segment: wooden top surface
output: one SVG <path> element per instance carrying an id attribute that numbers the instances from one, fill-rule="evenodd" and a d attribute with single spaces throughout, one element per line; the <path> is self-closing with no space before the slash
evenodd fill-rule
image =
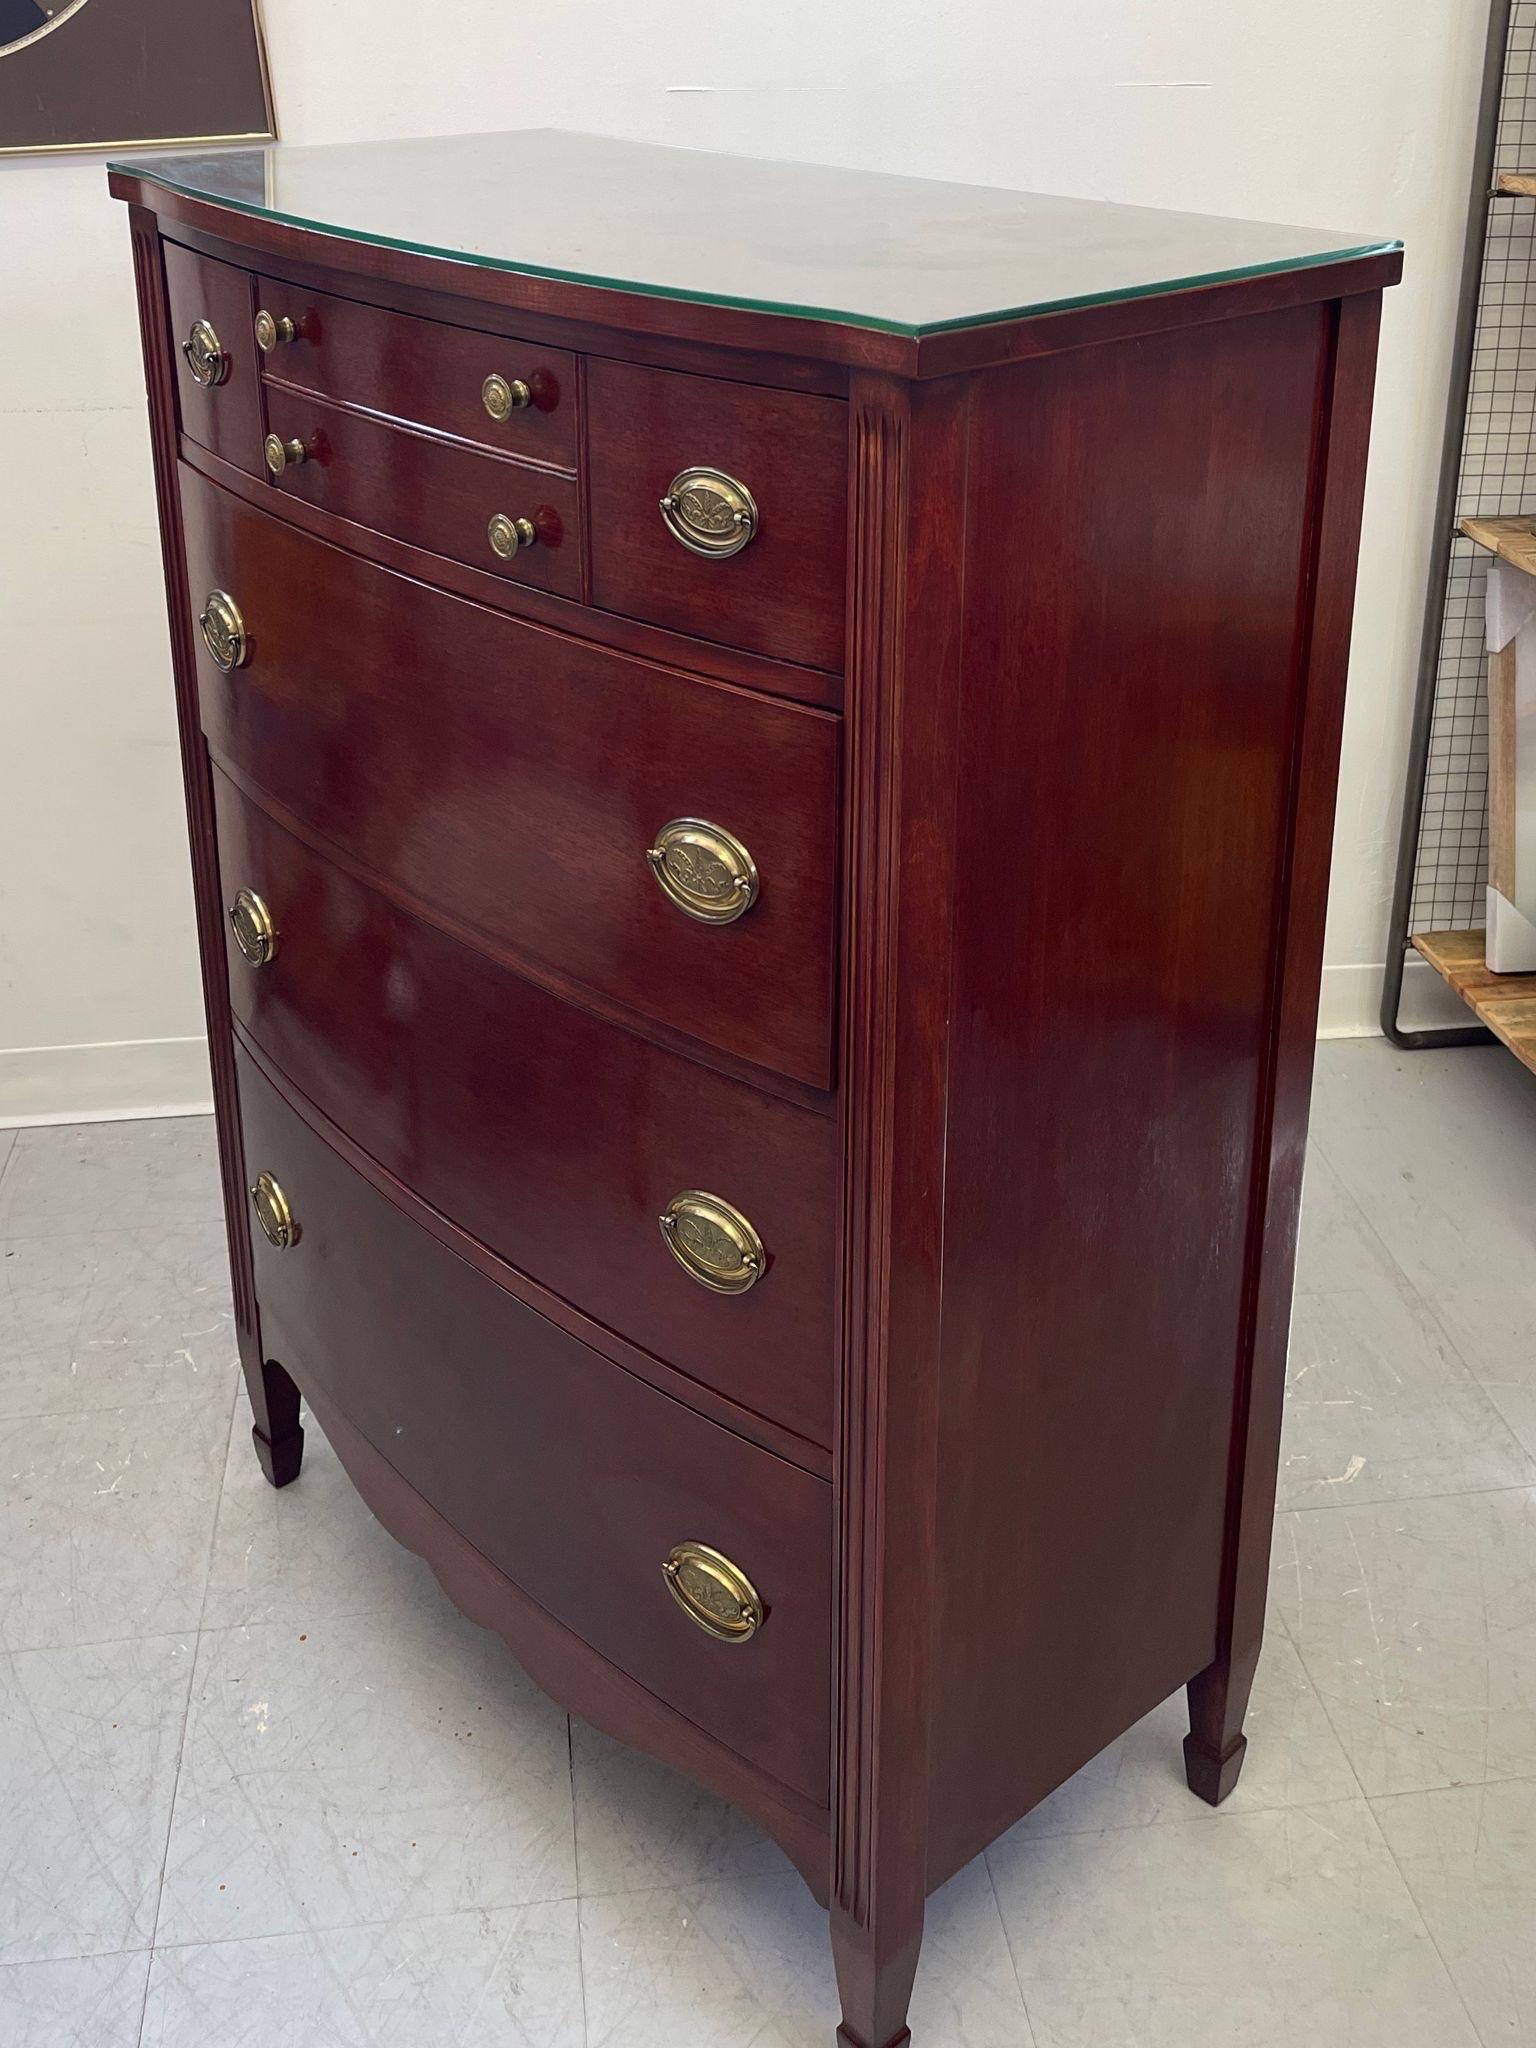
<path id="1" fill-rule="evenodd" d="M 1411 942 L 1492 1032 L 1528 1067 L 1536 1072 L 1536 974 L 1499 974 L 1487 969 L 1485 954 L 1485 933 L 1481 930 L 1457 930 L 1416 935 Z"/>
<path id="2" fill-rule="evenodd" d="M 1464 535 L 1496 554 L 1500 559 L 1529 574 L 1536 575 L 1536 518 L 1521 516 L 1469 516 L 1462 519 L 1460 529 Z"/>

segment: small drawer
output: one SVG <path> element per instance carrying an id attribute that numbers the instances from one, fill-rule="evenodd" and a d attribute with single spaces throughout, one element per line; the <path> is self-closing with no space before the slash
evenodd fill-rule
<path id="1" fill-rule="evenodd" d="M 701 680 L 461 600 L 332 547 L 182 469 L 182 500 L 192 607 L 207 622 L 197 638 L 201 718 L 213 750 L 397 894 L 485 946 L 690 1038 L 822 1089 L 830 1085 L 837 890 L 839 718 Z"/>
<path id="2" fill-rule="evenodd" d="M 232 1011 L 259 1046 L 310 1100 L 401 1181 L 525 1274 L 678 1371 L 822 1447 L 831 1446 L 834 1258 L 838 1218 L 836 1121 L 714 1072 L 550 995 L 355 880 L 300 841 L 216 772 L 214 779 Z M 659 1222 L 682 1193 L 703 1189 L 739 1212 L 763 1249 L 761 1271 L 693 1272 L 677 1256 L 689 1250 Z"/>
<path id="3" fill-rule="evenodd" d="M 264 375 L 279 382 L 480 444 L 494 451 L 569 469 L 576 468 L 576 365 L 574 355 L 524 341 L 402 314 L 261 277 L 256 282 L 255 330 Z"/>
<path id="4" fill-rule="evenodd" d="M 173 242 L 163 243 L 172 355 L 175 364 L 181 429 L 188 438 L 247 472 L 263 473 L 261 393 L 251 321 L 252 280 L 245 271 L 195 253 Z"/>
<path id="5" fill-rule="evenodd" d="M 847 407 L 843 401 L 595 359 L 588 363 L 586 407 L 593 603 L 605 609 L 829 672 L 843 669 Z"/>
<path id="6" fill-rule="evenodd" d="M 274 384 L 267 386 L 267 432 L 263 459 L 277 489 L 361 525 L 516 581 L 578 600 L 582 594 L 577 486 L 574 477 L 477 451 L 429 434 L 404 429 Z"/>
<path id="7" fill-rule="evenodd" d="M 247 1178 L 264 1191 L 251 1228 L 264 1352 L 331 1402 L 464 1537 L 538 1603 L 618 1667 L 737 1752 L 818 1803 L 827 1797 L 832 1495 L 827 1483 L 734 1435 L 590 1351 L 438 1243 L 344 1163 L 241 1054 L 236 1057 Z M 717 1553 L 746 1581 L 739 1598 L 689 1546 Z"/>

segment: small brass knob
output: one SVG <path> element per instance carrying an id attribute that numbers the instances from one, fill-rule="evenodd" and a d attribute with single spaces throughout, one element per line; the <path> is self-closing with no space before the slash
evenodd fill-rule
<path id="1" fill-rule="evenodd" d="M 759 1594 L 746 1574 L 726 1556 L 709 1546 L 691 1541 L 676 1545 L 661 1566 L 668 1589 L 684 1613 L 700 1628 L 719 1641 L 740 1645 L 750 1640 L 764 1623 L 765 1611 Z"/>
<path id="2" fill-rule="evenodd" d="M 665 1242 L 686 1273 L 712 1291 L 725 1294 L 743 1294 L 755 1285 L 767 1268 L 766 1250 L 757 1231 L 744 1214 L 718 1196 L 699 1190 L 687 1190 L 674 1197 L 658 1220 Z"/>
<path id="3" fill-rule="evenodd" d="M 289 315 L 273 316 L 266 308 L 257 311 L 254 322 L 254 332 L 257 345 L 263 353 L 269 353 L 279 345 L 293 342 L 296 337 L 295 323 Z"/>
<path id="4" fill-rule="evenodd" d="M 307 450 L 302 440 L 297 437 L 285 440 L 274 434 L 269 434 L 264 443 L 264 451 L 266 466 L 274 477 L 281 475 L 288 467 L 302 464 L 307 458 Z"/>
<path id="5" fill-rule="evenodd" d="M 743 843 L 727 830 L 700 818 L 678 818 L 664 825 L 645 857 L 661 889 L 676 906 L 698 921 L 714 924 L 734 923 L 753 905 L 759 892 L 759 875 L 753 858 Z"/>
<path id="6" fill-rule="evenodd" d="M 228 917 L 240 952 L 251 965 L 258 967 L 268 964 L 275 955 L 278 935 L 270 910 L 260 895 L 248 888 L 241 888 L 228 911 Z"/>
<path id="7" fill-rule="evenodd" d="M 181 348 L 193 380 L 205 388 L 212 388 L 225 382 L 230 372 L 230 358 L 222 348 L 215 329 L 205 318 L 195 322 Z"/>
<path id="8" fill-rule="evenodd" d="M 246 663 L 249 652 L 249 642 L 243 617 L 233 598 L 223 591 L 216 590 L 209 593 L 198 619 L 200 634 L 211 659 L 222 672 L 229 673 Z"/>
<path id="9" fill-rule="evenodd" d="M 708 558 L 724 558 L 736 554 L 749 544 L 758 528 L 760 514 L 748 486 L 716 469 L 694 466 L 679 472 L 660 501 L 660 510 L 668 530 L 690 551 Z"/>
<path id="10" fill-rule="evenodd" d="M 485 410 L 492 419 L 499 422 L 505 421 L 514 410 L 522 409 L 531 405 L 533 395 L 530 385 L 522 379 L 509 379 L 494 373 L 485 379 L 481 388 L 481 398 Z"/>
<path id="11" fill-rule="evenodd" d="M 249 1191 L 262 1232 L 275 1249 L 284 1250 L 294 1247 L 300 1236 L 299 1227 L 283 1189 L 270 1172 L 261 1172 Z"/>
<path id="12" fill-rule="evenodd" d="M 498 512 L 488 521 L 487 534 L 492 551 L 502 560 L 511 560 L 520 550 L 533 546 L 538 539 L 534 524 L 527 518 L 514 518 Z"/>

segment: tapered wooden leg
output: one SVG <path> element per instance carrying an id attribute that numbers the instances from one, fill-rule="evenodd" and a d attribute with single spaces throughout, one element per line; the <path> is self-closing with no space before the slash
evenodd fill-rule
<path id="1" fill-rule="evenodd" d="M 276 1361 L 268 1360 L 246 1368 L 245 1377 L 255 1419 L 252 1434 L 257 1456 L 265 1476 L 274 1487 L 286 1486 L 299 1476 L 305 1435 L 300 1423 L 300 1391 L 285 1369 Z"/>
<path id="2" fill-rule="evenodd" d="M 915 1924 L 897 1928 L 873 1928 L 860 1925 L 835 1907 L 831 1915 L 831 1937 L 842 2009 L 842 2022 L 837 2033 L 838 2048 L 904 2048 L 912 2040 L 906 2022 L 922 1937 L 922 1915 L 919 1907 Z"/>
<path id="3" fill-rule="evenodd" d="M 1261 1646 L 1257 1641 L 1248 1649 L 1216 1660 L 1187 1685 L 1191 1729 L 1184 1742 L 1186 1776 L 1190 1790 L 1213 1806 L 1220 1804 L 1237 1784 L 1247 1745 L 1242 1731 Z"/>

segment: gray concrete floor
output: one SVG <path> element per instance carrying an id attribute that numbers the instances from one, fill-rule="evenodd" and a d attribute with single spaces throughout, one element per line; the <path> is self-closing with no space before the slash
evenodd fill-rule
<path id="1" fill-rule="evenodd" d="M 35 2048 L 828 2048 L 835 2001 L 821 1918 L 777 1851 L 738 1816 L 559 1713 L 371 1521 L 313 1428 L 301 1484 L 276 1495 L 259 1479 L 234 1362 L 209 1124 L 187 1121 L 0 1132 L 0 2042 Z M 1269 1624 L 1242 1785 L 1218 1814 L 1190 1800 L 1179 1772 L 1180 1701 L 1170 1701 L 1063 1788 L 935 1899 L 914 2011 L 915 2048 L 1488 2048 L 1536 2040 L 1536 1082 L 1499 1049 L 1408 1056 L 1365 1041 L 1321 1048 Z"/>

